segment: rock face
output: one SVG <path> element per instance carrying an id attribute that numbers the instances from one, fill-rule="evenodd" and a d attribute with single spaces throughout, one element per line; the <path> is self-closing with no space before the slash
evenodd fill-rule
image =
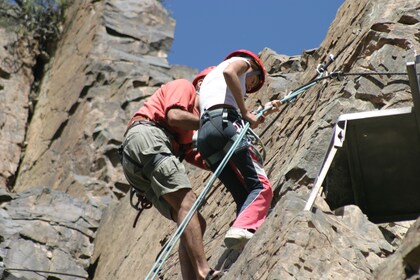
<path id="1" fill-rule="evenodd" d="M 31 68 L 36 64 L 36 53 L 17 56 L 5 47 L 0 50 L 1 60 L 14 62 L 0 65 L 0 120 L 2 141 L 0 171 L 0 266 L 4 279 L 73 279 L 78 276 L 93 279 L 141 279 L 146 276 L 162 248 L 175 229 L 175 225 L 151 209 L 142 213 L 135 229 L 131 228 L 137 212 L 129 206 L 128 186 L 118 161 L 117 148 L 122 140 L 126 122 L 143 101 L 161 85 L 176 78 L 192 79 L 197 70 L 186 66 L 173 66 L 168 64 L 166 57 L 173 39 L 174 21 L 160 3 L 154 0 L 130 1 L 76 1 L 67 9 L 64 32 L 54 56 L 46 66 L 33 115 L 28 98 L 34 78 Z M 266 169 L 275 193 L 271 211 L 266 221 L 242 252 L 227 250 L 223 244 L 223 237 L 235 215 L 235 204 L 220 182 L 214 185 L 201 211 L 207 220 L 207 230 L 204 237 L 206 253 L 212 267 L 230 269 L 224 279 L 414 279 L 419 276 L 419 220 L 378 225 L 370 222 L 357 206 L 350 205 L 332 212 L 322 198 L 318 198 L 314 212 L 307 212 L 303 209 L 331 138 L 333 126 L 340 114 L 412 106 L 408 76 L 380 75 L 376 76 L 346 76 L 341 80 L 326 80 L 310 88 L 293 103 L 284 105 L 278 114 L 270 115 L 262 126 L 255 130 L 260 136 L 267 150 Z M 264 102 L 279 98 L 316 77 L 316 66 L 327 59 L 330 52 L 337 57 L 328 69 L 349 72 L 405 72 L 406 62 L 411 61 L 420 50 L 420 0 L 363 0 L 345 2 L 338 11 L 325 39 L 319 47 L 294 57 L 279 54 L 267 46 L 260 54 L 269 75 L 263 90 L 246 100 L 249 107 L 255 106 L 257 98 Z M 175 249 L 161 271 L 162 279 L 182 279 Z M 209 173 L 189 166 L 189 175 L 197 194 L 201 191 L 209 177 Z M 0 28 L 0 44 L 9 46 L 17 42 L 17 36 Z M 37 274 L 32 270 L 50 271 Z M 9 65 L 23 65 L 15 69 Z"/>
<path id="2" fill-rule="evenodd" d="M 2 255 L 6 256 L 3 260 L 5 269 L 4 276 L 13 275 L 23 277 L 18 279 L 45 279 L 50 273 L 35 275 L 29 270 L 60 272 L 84 277 L 88 276 L 87 270 L 90 266 L 90 257 L 94 250 L 93 241 L 101 216 L 101 211 L 96 208 L 66 194 L 46 187 L 39 187 L 16 194 L 8 195 L 3 193 L 0 214 L 1 225 L 0 230 L 2 238 Z M 30 271 L 16 271 L 23 268 Z"/>
<path id="3" fill-rule="evenodd" d="M 173 34 L 174 22 L 160 5 L 153 1 L 108 1 L 101 3 L 94 1 L 76 1 L 67 12 L 66 17 L 70 19 L 65 28 L 64 36 L 60 42 L 54 59 L 47 65 L 49 69 L 44 76 L 36 110 L 28 130 L 26 153 L 21 163 L 15 187 L 15 191 L 22 191 L 34 185 L 46 185 L 100 205 L 106 205 L 111 201 L 123 196 L 127 189 L 116 155 L 117 144 L 121 142 L 128 117 L 139 102 L 153 92 L 154 88 L 174 78 L 171 73 L 164 54 L 168 53 Z M 133 27 L 144 25 L 143 29 Z M 52 165 L 55 171 L 51 172 Z"/>
<path id="4" fill-rule="evenodd" d="M 0 113 L 0 140 L 2 144 L 0 148 L 0 187 L 12 188 L 14 183 L 21 156 L 26 134 L 26 128 L 29 116 L 29 97 L 32 84 L 34 80 L 32 71 L 32 67 L 36 64 L 35 57 L 36 53 L 31 53 L 32 46 L 30 41 L 21 40 L 14 34 L 7 32 L 3 29 L 0 29 L 0 44 L 2 47 L 0 50 Z"/>

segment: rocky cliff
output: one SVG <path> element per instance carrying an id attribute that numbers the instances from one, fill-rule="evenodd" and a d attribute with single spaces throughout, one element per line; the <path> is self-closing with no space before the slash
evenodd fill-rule
<path id="1" fill-rule="evenodd" d="M 173 39 L 175 22 L 158 1 L 76 0 L 67 10 L 63 33 L 53 57 L 42 68 L 42 73 L 36 73 L 39 54 L 31 52 L 31 46 L 18 40 L 17 35 L 0 28 L 0 99 L 1 155 L 0 172 L 0 266 L 3 279 L 143 279 L 152 266 L 160 251 L 175 229 L 175 225 L 164 219 L 153 209 L 143 211 L 135 228 L 131 227 L 137 212 L 129 206 L 128 187 L 118 161 L 117 148 L 122 140 L 126 122 L 145 99 L 164 83 L 177 78 L 191 79 L 199 69 L 178 65 L 169 65 L 166 58 Z M 418 279 L 420 262 L 420 220 L 380 224 L 371 223 L 356 205 L 348 205 L 337 211 L 331 210 L 323 198 L 319 197 L 312 212 L 303 210 L 329 144 L 335 122 L 341 114 L 412 106 L 408 76 L 380 75 L 376 76 L 346 76 L 340 80 L 326 80 L 310 88 L 293 103 L 284 105 L 278 113 L 270 116 L 257 131 L 267 149 L 266 170 L 274 188 L 275 197 L 267 220 L 241 253 L 229 250 L 223 246 L 223 237 L 234 217 L 234 203 L 220 182 L 214 185 L 201 211 L 207 220 L 207 230 L 204 237 L 206 253 L 212 266 L 230 270 L 223 279 Z M 284 97 L 288 92 L 315 78 L 318 64 L 326 60 L 331 52 L 336 58 L 329 69 L 347 72 L 406 72 L 406 65 L 420 49 L 420 0 L 362 0 L 343 2 L 320 47 L 292 57 L 277 53 L 268 46 L 260 54 L 269 74 L 266 84 L 261 91 L 247 100 L 249 106 L 255 106 L 257 98 L 263 102 Z M 163 279 L 181 279 L 176 249 L 164 265 L 161 275 Z M 207 172 L 189 167 L 189 175 L 198 194 L 211 175 Z M 34 94 L 32 85 L 37 79 L 40 91 Z"/>

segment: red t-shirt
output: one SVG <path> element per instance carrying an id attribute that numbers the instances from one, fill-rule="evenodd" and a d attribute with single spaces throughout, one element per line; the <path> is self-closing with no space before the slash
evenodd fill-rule
<path id="1" fill-rule="evenodd" d="M 196 96 L 196 91 L 192 83 L 184 79 L 178 79 L 165 84 L 152 95 L 134 115 L 134 117 L 138 115 L 146 116 L 151 120 L 167 129 L 171 132 L 175 139 L 174 140 L 179 144 L 186 144 L 191 143 L 192 139 L 193 131 L 190 131 L 175 127 L 170 127 L 167 121 L 167 113 L 172 108 L 178 108 L 194 114 L 198 116 L 199 112 L 195 109 L 194 105 Z"/>
<path id="2" fill-rule="evenodd" d="M 154 122 L 168 130 L 174 137 L 173 149 L 173 151 L 177 155 L 179 150 L 179 145 L 184 145 L 191 146 L 194 130 L 186 130 L 176 127 L 169 126 L 167 119 L 167 113 L 172 108 L 178 108 L 191 113 L 199 117 L 199 112 L 195 107 L 196 91 L 192 83 L 185 79 L 179 79 L 167 83 L 162 86 L 151 96 L 148 99 L 138 111 L 134 114 L 133 118 L 139 115 L 145 116 Z M 201 159 L 197 154 L 192 152 L 189 146 L 186 150 L 185 160 L 195 165 L 203 168 Z"/>

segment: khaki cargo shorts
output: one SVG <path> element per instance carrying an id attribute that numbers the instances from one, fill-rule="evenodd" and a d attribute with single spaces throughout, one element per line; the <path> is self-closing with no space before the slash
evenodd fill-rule
<path id="1" fill-rule="evenodd" d="M 122 163 L 125 176 L 130 184 L 144 193 L 146 197 L 150 200 L 160 213 L 172 221 L 170 206 L 161 196 L 181 189 L 187 188 L 191 189 L 191 185 L 185 170 L 185 166 L 172 154 L 171 149 L 170 137 L 161 129 L 155 126 L 146 124 L 141 124 L 131 128 L 128 132 L 124 141 L 124 154 L 130 156 L 130 161 L 125 155 Z"/>

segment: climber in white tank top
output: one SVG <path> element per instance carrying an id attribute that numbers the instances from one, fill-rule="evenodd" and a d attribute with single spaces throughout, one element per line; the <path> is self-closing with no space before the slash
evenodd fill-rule
<path id="1" fill-rule="evenodd" d="M 197 147 L 202 157 L 213 172 L 215 172 L 227 152 L 226 148 L 238 133 L 238 128 L 244 120 L 249 122 L 251 127 L 254 128 L 263 121 L 263 117 L 257 118 L 257 116 L 246 108 L 244 100 L 245 94 L 256 92 L 263 86 L 265 79 L 265 69 L 258 56 L 248 50 L 240 50 L 232 53 L 221 63 L 209 73 L 203 81 L 200 91 L 200 128 L 198 132 Z M 228 248 L 235 249 L 241 249 L 261 225 L 265 219 L 269 209 L 273 194 L 271 185 L 261 163 L 253 150 L 248 144 L 247 139 L 242 139 L 228 163 L 218 175 L 219 178 L 232 195 L 237 207 L 237 215 L 235 220 L 225 236 L 225 243 Z M 280 101 L 272 101 L 270 105 L 274 108 L 269 113 L 276 111 L 280 105 Z"/>

